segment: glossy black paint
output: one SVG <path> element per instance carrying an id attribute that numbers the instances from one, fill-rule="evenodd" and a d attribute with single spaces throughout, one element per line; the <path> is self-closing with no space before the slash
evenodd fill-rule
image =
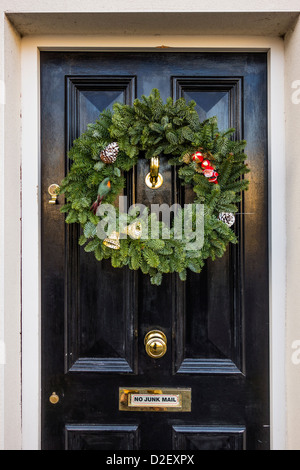
<path id="1" fill-rule="evenodd" d="M 41 52 L 42 188 L 41 228 L 42 248 L 42 449 L 164 450 L 229 449 L 269 449 L 269 364 L 268 219 L 267 114 L 267 58 L 265 53 L 175 53 L 164 52 L 120 53 Z M 164 100 L 169 96 L 196 100 L 201 119 L 216 114 L 221 128 L 236 127 L 236 138 L 246 138 L 251 185 L 243 199 L 235 226 L 240 242 L 220 260 L 209 262 L 200 275 L 190 274 L 185 284 L 175 276 L 166 277 L 161 287 L 153 287 L 145 276 L 125 270 L 113 269 L 107 261 L 100 263 L 78 246 L 79 227 L 65 225 L 64 216 L 59 212 L 63 199 L 59 198 L 59 205 L 49 205 L 47 189 L 51 183 L 59 183 L 70 166 L 66 154 L 73 141 L 100 112 L 115 101 L 131 104 L 134 98 L 149 93 L 154 87 L 159 89 Z M 139 386 L 176 387 L 192 387 L 192 413 L 118 412 L 118 388 Z M 180 188 L 174 171 L 163 157 L 160 162 L 165 184 L 157 191 L 149 190 L 143 182 L 149 166 L 142 159 L 133 172 L 128 174 L 126 193 L 129 205 L 134 201 L 146 204 L 159 203 L 190 202 L 191 192 Z M 161 328 L 168 336 L 168 352 L 161 360 L 154 360 L 146 355 L 143 342 L 145 334 L 152 328 Z M 58 405 L 50 405 L 48 398 L 54 391 L 61 397 Z"/>

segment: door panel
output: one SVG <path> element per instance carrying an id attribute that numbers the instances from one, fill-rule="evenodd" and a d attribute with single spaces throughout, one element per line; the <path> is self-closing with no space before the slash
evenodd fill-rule
<path id="1" fill-rule="evenodd" d="M 240 210 L 237 216 L 234 228 L 239 238 L 239 246 L 230 246 L 222 259 L 213 262 L 209 260 L 200 276 L 189 272 L 186 284 L 178 286 L 178 292 L 181 292 L 181 309 L 184 313 L 175 315 L 174 323 L 178 322 L 176 336 L 177 342 L 174 346 L 175 352 L 182 352 L 181 356 L 176 357 L 176 370 L 180 373 L 215 373 L 225 374 L 241 372 L 243 339 L 242 334 L 243 330 L 241 305 L 243 300 L 238 297 L 242 295 L 241 282 L 241 266 L 239 260 L 244 249 L 244 240 L 240 229 L 244 216 Z M 243 126 L 242 105 L 241 101 L 243 81 L 241 77 L 172 77 L 172 86 L 175 99 L 183 97 L 188 101 L 193 99 L 196 103 L 196 109 L 202 121 L 217 115 L 220 130 L 235 128 L 235 139 L 241 139 Z M 189 203 L 193 201 L 193 192 L 187 189 L 182 191 L 180 202 Z M 199 296 L 193 294 L 199 290 Z"/>
<path id="2" fill-rule="evenodd" d="M 41 222 L 42 252 L 42 440 L 44 449 L 164 450 L 227 449 L 267 449 L 269 445 L 268 249 L 267 210 L 268 206 L 267 155 L 267 59 L 265 53 L 115 53 L 41 52 L 42 199 Z M 61 196 L 57 205 L 49 204 L 48 185 L 62 180 L 70 165 L 66 155 L 73 142 L 100 113 L 117 101 L 131 105 L 135 97 L 150 93 L 153 88 L 158 88 L 164 100 L 168 97 L 194 99 L 201 120 L 217 115 L 220 129 L 235 127 L 237 139 L 246 138 L 251 184 L 241 203 L 234 228 L 239 238 L 239 245 L 229 247 L 223 259 L 207 263 L 200 275 L 190 273 L 185 284 L 175 275 L 166 276 L 161 287 L 152 286 L 148 278 L 140 273 L 112 268 L 109 261 L 97 262 L 92 253 L 86 253 L 78 244 L 80 229 L 74 225 L 66 225 L 59 210 L 64 201 Z M 150 166 L 143 158 L 127 176 L 124 195 L 128 197 L 128 206 L 135 202 L 147 205 L 192 202 L 191 190 L 180 185 L 174 169 L 168 165 L 166 158 L 162 156 L 160 170 L 164 178 L 164 185 L 154 192 L 143 183 Z M 119 387 L 192 388 L 192 413 L 119 411 Z M 160 329 L 167 335 L 168 349 L 164 358 L 154 360 L 145 353 L 144 337 L 151 329 Z M 55 391 L 60 398 L 58 405 L 50 405 L 49 396 Z"/>
<path id="3" fill-rule="evenodd" d="M 201 450 L 243 450 L 245 442 L 245 428 L 241 427 L 211 426 L 212 427 L 190 426 L 173 426 L 173 435 L 174 449 L 179 450 L 186 450 L 190 451 Z"/>
<path id="4" fill-rule="evenodd" d="M 134 368 L 136 317 L 135 313 L 133 276 L 131 272 L 113 269 L 107 260 L 100 262 L 78 247 L 79 230 L 77 226 L 69 226 L 68 231 L 68 241 L 66 267 L 68 271 L 66 309 L 68 330 L 67 341 L 68 348 L 66 354 L 67 365 L 65 370 L 73 372 L 133 372 Z M 86 130 L 88 124 L 95 121 L 103 109 L 112 109 L 113 103 L 117 101 L 130 105 L 135 94 L 135 76 L 129 77 L 66 76 L 67 114 L 66 130 L 68 137 L 68 151 L 76 138 Z M 115 295 L 116 285 L 118 289 L 118 296 Z M 113 310 L 118 315 L 110 315 Z M 130 183 L 129 175 L 127 183 Z"/>
<path id="5" fill-rule="evenodd" d="M 138 450 L 138 430 L 137 426 L 130 426 L 88 425 L 90 426 L 82 425 L 68 425 L 66 428 L 66 450 Z"/>

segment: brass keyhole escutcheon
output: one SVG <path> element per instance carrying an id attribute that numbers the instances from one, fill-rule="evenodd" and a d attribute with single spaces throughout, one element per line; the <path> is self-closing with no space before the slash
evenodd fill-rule
<path id="1" fill-rule="evenodd" d="M 49 400 L 51 404 L 56 405 L 59 401 L 59 397 L 54 391 L 51 396 L 50 395 Z"/>
<path id="2" fill-rule="evenodd" d="M 156 330 L 152 330 L 145 336 L 145 340 L 144 340 L 146 352 L 150 357 L 157 359 L 162 357 L 166 354 L 167 350 L 167 340 L 166 336 L 162 331 Z"/>

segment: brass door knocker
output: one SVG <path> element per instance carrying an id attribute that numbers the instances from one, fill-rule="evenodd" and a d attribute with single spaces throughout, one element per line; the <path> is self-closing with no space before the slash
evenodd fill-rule
<path id="1" fill-rule="evenodd" d="M 150 161 L 150 171 L 147 175 L 145 179 L 145 182 L 147 186 L 151 189 L 157 189 L 161 187 L 163 183 L 163 178 L 161 174 L 159 172 L 159 158 L 157 157 L 152 157 Z"/>

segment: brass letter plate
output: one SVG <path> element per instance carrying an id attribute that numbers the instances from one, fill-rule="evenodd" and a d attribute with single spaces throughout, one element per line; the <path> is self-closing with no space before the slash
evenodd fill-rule
<path id="1" fill-rule="evenodd" d="M 169 412 L 191 412 L 191 389 L 173 389 L 167 388 L 161 389 L 149 387 L 151 388 L 132 388 L 128 389 L 122 388 L 119 389 L 119 411 L 136 411 Z"/>

